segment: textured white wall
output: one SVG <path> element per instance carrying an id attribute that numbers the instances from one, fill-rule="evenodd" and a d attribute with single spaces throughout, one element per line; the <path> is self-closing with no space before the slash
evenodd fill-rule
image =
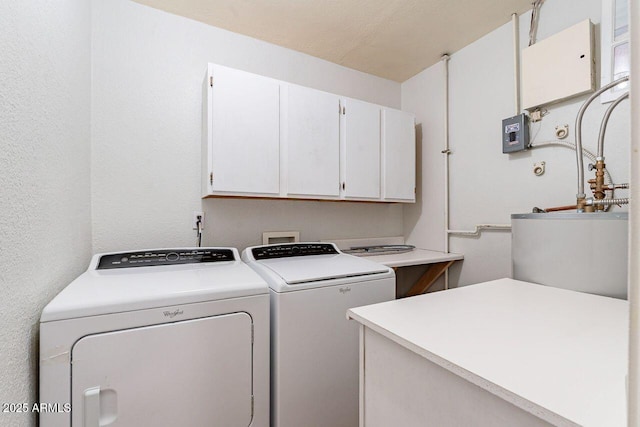
<path id="1" fill-rule="evenodd" d="M 444 190 L 443 186 L 444 162 L 441 152 L 443 148 L 444 94 L 444 72 L 442 66 L 438 64 L 429 68 L 402 84 L 402 110 L 414 112 L 416 116 L 417 129 L 416 136 L 417 141 L 416 196 L 416 204 L 404 208 L 405 237 L 409 237 L 421 247 L 439 250 L 444 250 L 444 240 L 443 233 L 444 225 L 443 204 Z"/>
<path id="2" fill-rule="evenodd" d="M 38 358 L 37 351 L 38 321 L 42 308 L 62 288 L 86 268 L 90 253 L 90 87 L 90 4 L 83 0 L 61 0 L 55 1 L 0 2 L 0 314 L 0 402 L 30 403 L 36 400 Z M 9 414 L 0 412 L 0 426 L 35 426 L 35 414 Z"/>
<path id="3" fill-rule="evenodd" d="M 631 262 L 629 268 L 629 309 L 630 313 L 629 332 L 629 359 L 627 404 L 628 426 L 640 425 L 640 265 L 637 261 L 640 257 L 640 121 L 636 118 L 640 117 L 640 85 L 633 83 L 631 87 L 631 113 L 636 119 L 632 121 L 631 128 L 632 141 L 631 146 L 631 181 L 633 186 L 631 190 L 629 249 Z M 632 24 L 631 29 L 631 82 L 640 82 L 640 26 Z M 630 19 L 632 23 L 640 22 L 640 0 L 631 0 L 630 5 Z"/>
<path id="4" fill-rule="evenodd" d="M 501 119 L 514 115 L 512 28 L 509 22 L 450 57 L 450 136 L 451 200 L 450 209 L 450 229 L 472 229 L 479 223 L 510 223 L 510 214 L 530 212 L 533 206 L 546 207 L 574 204 L 577 187 L 574 151 L 563 148 L 541 148 L 507 156 L 501 152 Z M 418 204 L 404 208 L 404 232 L 409 242 L 422 247 L 442 250 L 444 246 L 443 158 L 440 152 L 443 147 L 443 81 L 442 64 L 437 64 L 402 84 L 402 109 L 415 111 L 422 130 L 422 176 L 418 183 Z M 450 251 L 464 253 L 466 259 L 452 268 L 452 284 L 469 284 L 510 275 L 510 233 L 488 232 L 477 238 L 452 237 Z M 542 7 L 538 33 L 539 41 L 587 18 L 599 24 L 601 12 L 601 0 L 577 2 L 547 0 Z M 613 114 L 608 126 L 605 150 L 607 164 L 615 182 L 628 182 L 629 124 L 629 104 L 625 101 Z M 533 141 L 552 140 L 555 125 L 570 124 L 570 141 L 574 135 L 575 116 L 586 96 L 548 107 L 549 113 L 541 122 L 532 126 Z M 583 139 L 585 147 L 595 151 L 600 120 L 607 106 L 594 101 L 584 118 Z M 521 47 L 527 46 L 530 13 L 520 17 Z M 535 177 L 532 172 L 533 163 L 545 160 L 547 169 L 543 176 Z M 599 40 L 599 26 L 596 24 L 596 40 Z"/>
<path id="5" fill-rule="evenodd" d="M 203 244 L 243 246 L 261 243 L 262 230 L 300 230 L 302 239 L 365 237 L 402 234 L 402 207 L 398 205 L 219 199 L 202 201 L 200 197 L 200 163 L 202 83 L 208 61 L 312 87 L 394 107 L 400 107 L 400 84 L 342 67 L 322 60 L 124 0 L 93 0 L 92 180 L 93 238 L 95 251 L 195 244 L 195 235 L 191 228 L 192 211 L 205 210 L 206 220 Z"/>

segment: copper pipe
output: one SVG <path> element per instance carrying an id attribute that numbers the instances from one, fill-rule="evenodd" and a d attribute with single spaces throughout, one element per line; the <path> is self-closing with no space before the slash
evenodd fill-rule
<path id="1" fill-rule="evenodd" d="M 546 212 L 553 212 L 560 211 L 573 210 L 577 208 L 577 205 L 568 205 L 566 206 L 560 206 L 556 207 L 548 208 L 545 209 Z"/>

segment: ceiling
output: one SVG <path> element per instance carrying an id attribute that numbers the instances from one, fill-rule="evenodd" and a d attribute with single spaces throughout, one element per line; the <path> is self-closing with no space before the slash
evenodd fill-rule
<path id="1" fill-rule="evenodd" d="M 531 0 L 179 0 L 133 0 L 139 3 L 298 51 L 354 69 L 396 81 L 402 82 L 439 61 L 443 53 L 453 53 L 509 21 L 513 12 L 521 13 L 531 9 Z"/>

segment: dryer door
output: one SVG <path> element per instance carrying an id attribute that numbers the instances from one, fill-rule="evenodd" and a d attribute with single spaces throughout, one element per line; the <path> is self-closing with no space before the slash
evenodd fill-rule
<path id="1" fill-rule="evenodd" d="M 245 312 L 86 336 L 75 343 L 72 352 L 72 426 L 94 427 L 111 425 L 115 427 L 170 426 L 218 426 L 223 427 L 248 426 L 252 418 L 252 318 Z"/>

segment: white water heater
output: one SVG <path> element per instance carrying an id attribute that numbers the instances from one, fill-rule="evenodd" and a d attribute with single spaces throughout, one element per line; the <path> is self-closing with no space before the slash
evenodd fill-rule
<path id="1" fill-rule="evenodd" d="M 529 214 L 511 214 L 512 232 L 512 277 L 516 279 L 561 288 L 623 299 L 627 299 L 628 231 L 628 213 L 529 213 Z"/>

